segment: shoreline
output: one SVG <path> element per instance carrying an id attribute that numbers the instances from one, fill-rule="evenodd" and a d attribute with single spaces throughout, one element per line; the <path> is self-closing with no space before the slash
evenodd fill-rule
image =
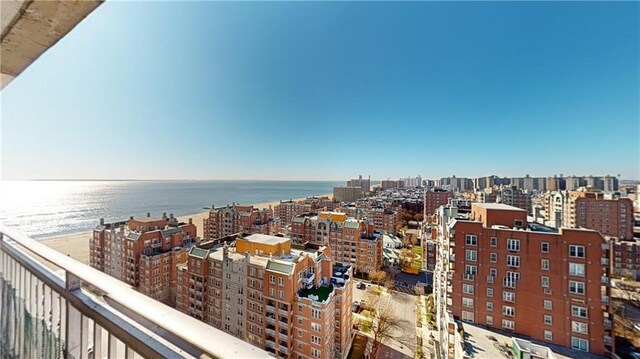
<path id="1" fill-rule="evenodd" d="M 93 231 L 84 231 L 39 238 L 38 241 L 85 264 L 89 264 L 89 240 Z M 202 237 L 203 224 L 203 220 L 208 217 L 209 211 L 201 212 L 177 217 L 180 222 L 188 222 L 190 217 L 198 229 L 197 236 Z M 259 209 L 268 209 L 270 206 L 273 207 L 283 201 L 288 201 L 289 199 L 253 204 L 247 204 Z M 327 194 L 315 195 L 315 197 L 327 197 L 332 198 L 332 193 Z M 303 200 L 309 197 L 303 197 L 291 199 L 295 201 Z"/>

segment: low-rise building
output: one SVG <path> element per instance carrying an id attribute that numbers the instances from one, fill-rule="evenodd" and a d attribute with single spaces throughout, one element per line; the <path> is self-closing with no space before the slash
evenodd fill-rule
<path id="1" fill-rule="evenodd" d="M 260 210 L 251 206 L 245 206 L 234 204 L 216 208 L 213 205 L 209 213 L 209 217 L 203 220 L 203 239 L 206 241 L 231 235 L 235 233 L 244 232 L 249 233 L 272 234 L 276 233 L 280 231 L 280 224 L 272 216 L 270 210 L 264 209 Z"/>

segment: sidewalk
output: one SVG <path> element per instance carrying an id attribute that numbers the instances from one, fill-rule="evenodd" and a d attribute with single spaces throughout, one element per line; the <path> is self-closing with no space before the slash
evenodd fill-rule
<path id="1" fill-rule="evenodd" d="M 435 359 L 439 359 L 439 350 L 436 350 L 439 346 L 437 339 L 438 338 L 437 331 L 429 329 L 429 325 L 427 321 L 425 301 L 426 296 L 425 295 L 418 296 L 417 310 L 421 314 L 419 315 L 420 325 L 417 324 L 416 331 L 416 336 L 418 338 L 418 344 L 420 344 L 420 340 L 421 338 L 422 357 L 416 354 L 416 358 Z"/>

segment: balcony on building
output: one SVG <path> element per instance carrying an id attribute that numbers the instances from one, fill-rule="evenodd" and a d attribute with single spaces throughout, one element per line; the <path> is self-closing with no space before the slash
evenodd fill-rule
<path id="1" fill-rule="evenodd" d="M 0 345 L 4 356 L 14 358 L 33 358 L 45 353 L 50 357 L 101 358 L 189 358 L 268 357 L 268 353 L 186 314 L 163 304 L 135 290 L 129 285 L 46 246 L 14 230 L 0 225 L 0 314 L 3 319 L 0 323 Z"/>
<path id="2" fill-rule="evenodd" d="M 330 299 L 333 294 L 334 285 L 328 284 L 320 284 L 322 285 L 303 288 L 298 291 L 298 296 L 301 298 L 306 298 L 310 300 L 312 304 L 320 305 L 326 302 Z"/>

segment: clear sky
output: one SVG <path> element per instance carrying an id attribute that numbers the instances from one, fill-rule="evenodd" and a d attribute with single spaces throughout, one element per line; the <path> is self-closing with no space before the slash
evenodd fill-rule
<path id="1" fill-rule="evenodd" d="M 361 174 L 379 179 L 421 174 L 424 178 L 489 175 L 620 174 L 623 179 L 640 179 L 640 2 L 489 3 L 381 2 L 270 2 L 256 3 L 107 1 L 2 91 L 2 179 L 74 178 L 149 179 L 313 179 L 342 180 Z"/>

